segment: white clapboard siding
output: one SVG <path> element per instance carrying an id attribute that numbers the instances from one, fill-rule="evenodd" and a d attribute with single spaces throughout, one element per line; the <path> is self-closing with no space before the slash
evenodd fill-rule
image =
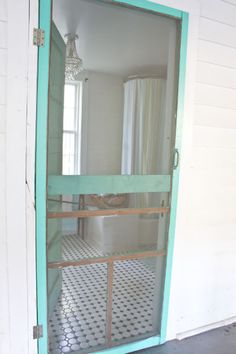
<path id="1" fill-rule="evenodd" d="M 196 169 L 203 169 L 212 171 L 215 170 L 225 171 L 227 169 L 235 170 L 236 168 L 235 149 L 230 147 L 205 147 L 201 146 L 199 147 L 194 147 L 193 151 L 194 167 Z M 236 183 L 235 186 L 236 188 Z"/>
<path id="2" fill-rule="evenodd" d="M 199 125 L 211 127 L 223 128 L 236 129 L 236 110 L 227 108 L 223 108 L 211 106 L 197 104 L 195 105 L 194 114 L 194 124 Z"/>
<path id="3" fill-rule="evenodd" d="M 227 4 L 220 0 L 209 0 L 207 1 L 202 1 L 201 4 L 201 16 L 204 17 L 208 18 L 236 27 L 236 12 L 235 5 L 233 5 L 229 3 Z"/>
<path id="4" fill-rule="evenodd" d="M 4 133 L 5 131 L 5 119 L 6 109 L 5 105 L 0 105 L 0 133 Z"/>
<path id="5" fill-rule="evenodd" d="M 221 226 L 227 224 L 235 225 L 235 214 L 234 209 L 236 194 L 236 188 L 235 183 L 231 177 L 232 173 L 232 170 L 222 171 L 222 169 L 215 169 L 215 173 L 209 169 L 202 169 L 201 166 L 197 166 L 192 177 L 192 181 L 199 187 L 194 189 L 191 194 L 191 210 L 192 214 L 191 221 L 194 225 L 193 231 L 190 232 L 194 234 L 196 227 L 202 229 L 202 231 L 199 235 L 198 241 L 209 243 L 210 247 L 208 256 L 212 258 L 214 248 L 223 249 L 227 252 L 226 253 L 230 251 L 226 242 L 222 242 L 222 234 L 215 232 L 214 238 L 215 242 L 207 237 L 204 241 L 202 234 L 206 232 L 203 230 L 209 227 L 216 229 Z M 205 208 L 203 206 L 204 201 L 207 201 L 208 207 L 211 211 L 211 213 Z M 222 207 L 227 207 L 227 213 L 222 212 Z M 219 267 L 215 266 L 215 272 L 219 271 Z M 229 235 L 224 235 L 226 241 Z M 235 246 L 236 239 L 235 239 L 232 246 Z M 212 290 L 215 286 L 213 281 L 213 285 Z M 199 158 L 201 157 L 201 152 L 199 154 Z M 210 310 L 211 306 L 207 305 Z M 193 252 L 192 248 L 189 252 Z M 224 280 L 220 279 L 220 283 Z M 202 153 L 204 153 L 203 149 Z"/>
<path id="6" fill-rule="evenodd" d="M 222 66 L 200 61 L 198 62 L 197 73 L 197 82 L 209 84 L 223 87 L 228 88 L 236 88 L 236 67 L 235 69 Z"/>
<path id="7" fill-rule="evenodd" d="M 5 48 L 1 49 L 0 50 L 0 76 L 5 76 L 6 74 L 6 67 L 7 59 L 7 55 L 6 55 L 7 53 Z"/>
<path id="8" fill-rule="evenodd" d="M 236 27 L 217 22 L 212 19 L 201 18 L 200 21 L 200 25 L 199 38 L 221 44 L 225 46 L 229 46 L 235 48 L 236 48 Z"/>
<path id="9" fill-rule="evenodd" d="M 8 284 L 7 245 L 6 222 L 6 210 L 5 206 L 6 200 L 6 137 L 5 133 L 6 127 L 6 70 L 7 48 L 7 43 L 6 39 L 7 31 L 7 9 L 6 11 L 7 0 L 0 0 L 0 198 L 1 202 L 0 213 L 0 282 L 1 286 L 0 297 L 0 353 L 4 353 L 9 352 L 9 336 L 10 330 L 9 323 L 9 311 Z"/>
<path id="10" fill-rule="evenodd" d="M 37 341 L 33 341 L 32 334 L 32 328 L 36 323 L 35 312 L 36 308 L 35 295 L 35 253 L 34 242 L 35 232 L 33 227 L 34 219 L 33 205 L 35 196 L 28 192 L 32 189 L 27 183 L 26 175 L 27 169 L 31 167 L 26 165 L 27 137 L 27 115 L 30 111 L 28 104 L 30 89 L 28 75 L 32 75 L 35 79 L 36 74 L 29 66 L 29 59 L 32 48 L 32 31 L 29 27 L 30 9 L 37 15 L 36 1 L 20 0 L 22 1 L 5 0 L 7 8 L 7 20 L 5 24 L 6 31 L 1 41 L 7 49 L 6 95 L 5 150 L 5 184 L 6 196 L 4 205 L 5 211 L 6 231 L 4 237 L 6 242 L 5 253 L 5 267 L 6 271 L 4 277 L 8 277 L 5 284 L 7 291 L 7 297 L 3 303 L 9 312 L 0 328 L 0 353 L 12 353 L 36 354 Z M 36 22 L 33 27 L 38 27 Z M 28 217 L 32 218 L 28 223 Z M 35 115 L 31 118 L 35 120 Z M 36 94 L 35 90 L 32 94 Z"/>
<path id="11" fill-rule="evenodd" d="M 225 149 L 225 148 L 229 148 L 236 149 L 236 131 L 235 129 L 231 129 L 215 128 L 209 127 L 196 126 L 194 127 L 193 140 L 193 146 L 202 147 L 207 147 L 211 148 L 213 147 Z"/>
<path id="12" fill-rule="evenodd" d="M 190 168 L 183 169 L 180 184 L 179 208 L 177 222 L 175 258 L 174 262 L 172 290 L 175 298 L 171 302 L 173 310 L 170 316 L 170 321 L 175 320 L 175 332 L 180 337 L 188 336 L 190 331 L 194 334 L 221 324 L 226 320 L 230 321 L 236 312 L 236 305 L 234 301 L 236 287 L 231 283 L 236 280 L 236 274 L 232 271 L 235 261 L 235 254 L 231 247 L 236 247 L 235 230 L 236 230 L 235 209 L 236 188 L 235 184 L 236 164 L 235 156 L 236 150 L 236 84 L 235 80 L 236 58 L 236 7 L 228 2 L 217 0 L 200 0 L 200 17 L 198 39 L 197 68 L 193 114 L 194 115 L 192 131 Z M 217 294 L 213 302 L 211 294 Z M 185 292 L 180 288 L 185 285 Z"/>
<path id="13" fill-rule="evenodd" d="M 223 108 L 236 109 L 236 89 L 225 88 L 216 86 L 197 83 L 196 86 L 196 98 L 195 102 L 198 104 L 205 105 L 209 105 Z"/>
<path id="14" fill-rule="evenodd" d="M 236 68 L 236 48 L 228 47 L 221 44 L 214 43 L 207 41 L 203 40 L 199 40 L 198 53 L 198 59 L 204 61 L 224 66 L 234 68 Z"/>
<path id="15" fill-rule="evenodd" d="M 0 21 L 6 21 L 7 19 L 7 10 L 6 8 L 7 0 L 0 0 Z"/>
<path id="16" fill-rule="evenodd" d="M 27 83 L 28 98 L 27 103 L 27 121 L 26 162 L 26 178 L 27 182 L 26 191 L 26 206 L 27 212 L 26 212 L 27 244 L 27 292 L 28 298 L 27 307 L 28 311 L 27 315 L 28 331 L 26 338 L 28 342 L 28 354 L 37 354 L 37 342 L 32 339 L 32 327 L 37 323 L 36 290 L 36 278 L 35 245 L 36 238 L 31 236 L 35 235 L 35 153 L 36 111 L 37 70 L 37 59 L 38 51 L 36 46 L 31 45 L 31 41 L 33 28 L 38 27 L 38 10 L 39 2 L 36 0 L 29 0 L 29 20 L 28 35 L 29 41 L 28 46 L 29 48 L 28 53 L 28 71 L 29 73 Z"/>
<path id="17" fill-rule="evenodd" d="M 5 135 L 4 133 L 0 133 L 0 173 L 0 181 L 3 183 L 0 183 L 0 194 L 2 203 L 4 202 L 5 198 L 4 199 L 5 192 L 5 188 L 4 184 L 5 180 L 4 172 L 5 168 Z M 5 224 L 4 221 L 4 219 L 1 219 L 3 209 L 5 208 L 1 207 L 0 220 L 0 229 L 1 231 L 1 223 Z M 0 232 L 0 239 L 2 239 L 2 235 L 4 235 Z M 1 253 L 1 249 L 0 247 L 0 251 Z M 2 284 L 1 287 L 2 289 Z M 1 306 L 1 301 L 0 304 Z"/>
<path id="18" fill-rule="evenodd" d="M 0 21 L 0 48 L 6 48 L 6 36 L 7 26 L 5 21 Z"/>
<path id="19" fill-rule="evenodd" d="M 236 0 L 220 0 L 226 4 L 231 4 L 235 6 L 236 6 Z"/>
<path id="20" fill-rule="evenodd" d="M 198 219 L 197 220 L 198 213 L 204 213 L 211 218 L 218 207 L 218 210 L 221 204 L 226 208 L 228 204 L 231 204 L 234 210 L 236 189 L 235 181 L 235 177 L 232 173 L 232 168 L 227 167 L 223 169 L 215 168 L 214 170 L 206 168 L 204 170 L 201 165 L 193 168 L 191 173 L 191 189 L 193 189 L 191 193 L 191 203 L 189 206 L 193 207 L 195 215 L 195 220 L 196 224 Z M 199 158 L 205 152 L 210 149 L 198 148 L 198 152 L 195 148 L 195 155 L 199 154 Z M 228 209 L 226 214 L 220 207 L 222 215 L 226 218 L 229 212 L 233 217 L 232 210 Z M 214 196 L 215 195 L 225 201 L 219 205 Z M 208 208 L 204 208 L 204 200 L 212 206 Z M 214 212 L 208 212 L 211 207 L 214 208 Z M 216 233 L 215 238 L 223 236 Z M 222 241 L 222 247 L 227 247 L 227 243 L 226 245 Z M 231 191 L 233 193 L 234 199 L 230 197 Z M 235 219 L 230 220 L 235 224 Z M 199 242 L 201 238 L 201 235 L 199 235 Z M 203 162 L 199 161 L 199 165 Z M 192 188 L 195 185 L 196 188 Z M 204 193 L 206 195 L 204 198 Z M 216 205 L 214 207 L 214 202 Z M 199 209 L 198 211 L 195 209 Z M 227 218 L 227 222 L 229 221 Z"/>
<path id="21" fill-rule="evenodd" d="M 9 318 L 8 285 L 7 260 L 7 248 L 6 225 L 6 212 L 5 205 L 6 199 L 5 166 L 5 134 L 0 133 L 0 197 L 1 201 L 0 214 L 0 280 L 1 284 L 0 299 L 0 353 L 5 353 L 9 352 L 9 335 L 10 331 L 9 324 Z M 1 109 L 0 111 L 0 118 L 1 116 Z"/>
<path id="22" fill-rule="evenodd" d="M 6 101 L 6 78 L 4 76 L 0 76 L 0 105 L 5 105 Z"/>

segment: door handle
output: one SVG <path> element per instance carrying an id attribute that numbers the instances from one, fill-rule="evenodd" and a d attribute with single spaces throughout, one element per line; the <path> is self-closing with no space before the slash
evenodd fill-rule
<path id="1" fill-rule="evenodd" d="M 177 169 L 179 164 L 179 156 L 180 158 L 179 154 L 179 150 L 176 148 L 175 147 L 174 154 L 174 160 L 173 169 Z"/>

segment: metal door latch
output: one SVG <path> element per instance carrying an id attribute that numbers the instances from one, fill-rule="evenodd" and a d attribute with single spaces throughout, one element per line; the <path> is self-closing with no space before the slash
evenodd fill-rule
<path id="1" fill-rule="evenodd" d="M 44 46 L 45 40 L 45 31 L 41 29 L 35 28 L 33 30 L 33 45 L 40 47 Z"/>
<path id="2" fill-rule="evenodd" d="M 165 202 L 166 201 L 162 200 L 161 204 L 161 208 L 162 206 L 164 209 Z M 164 213 L 161 213 L 161 217 L 164 217 Z"/>
<path id="3" fill-rule="evenodd" d="M 175 149 L 174 152 L 174 162 L 173 169 L 177 169 L 179 164 L 179 156 L 180 158 L 179 154 L 179 150 L 177 149 Z"/>

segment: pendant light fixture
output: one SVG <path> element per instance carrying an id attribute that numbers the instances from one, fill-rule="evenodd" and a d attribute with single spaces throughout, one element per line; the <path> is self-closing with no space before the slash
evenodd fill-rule
<path id="1" fill-rule="evenodd" d="M 67 38 L 66 51 L 65 75 L 66 80 L 73 81 L 77 81 L 79 78 L 79 74 L 83 69 L 83 62 L 81 58 L 79 56 L 77 52 L 76 45 L 75 41 L 78 39 L 78 34 L 69 33 L 64 36 Z"/>

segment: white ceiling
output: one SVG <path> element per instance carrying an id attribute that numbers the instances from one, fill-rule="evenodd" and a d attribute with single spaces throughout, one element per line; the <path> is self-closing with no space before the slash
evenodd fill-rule
<path id="1" fill-rule="evenodd" d="M 136 10 L 89 0 L 54 0 L 53 9 L 53 19 L 62 36 L 69 32 L 77 33 L 79 37 L 77 44 L 79 55 L 83 60 L 85 69 L 90 70 L 111 73 L 127 77 L 131 75 L 165 75 L 168 57 L 169 32 L 176 24 L 174 20 Z"/>

